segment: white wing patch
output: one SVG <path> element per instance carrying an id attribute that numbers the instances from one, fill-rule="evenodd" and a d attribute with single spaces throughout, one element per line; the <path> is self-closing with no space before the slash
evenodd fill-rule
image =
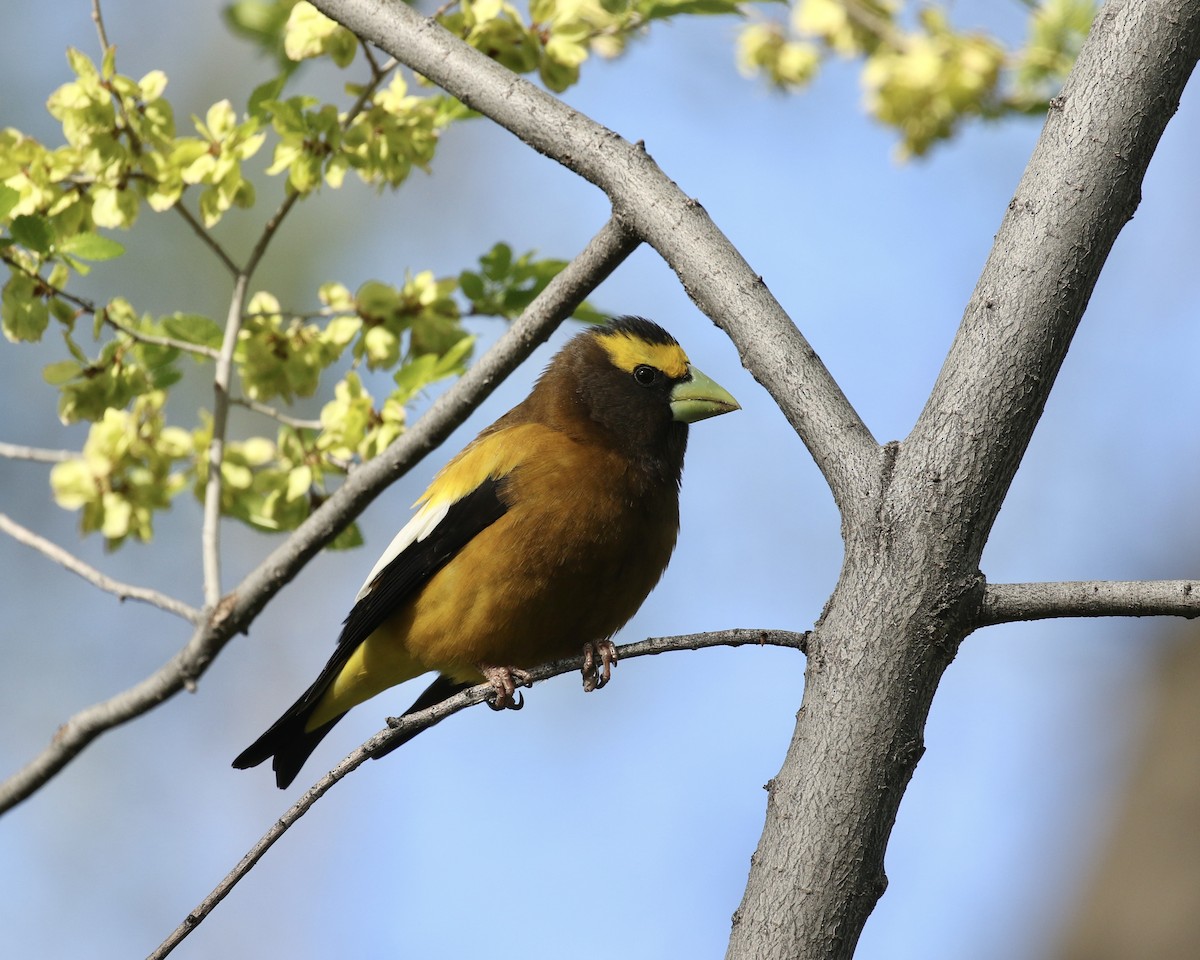
<path id="1" fill-rule="evenodd" d="M 446 516 L 452 504 L 449 500 L 440 503 L 426 502 L 397 534 L 371 570 L 355 599 L 356 603 L 369 593 L 371 586 L 381 571 L 412 544 L 426 539 Z"/>

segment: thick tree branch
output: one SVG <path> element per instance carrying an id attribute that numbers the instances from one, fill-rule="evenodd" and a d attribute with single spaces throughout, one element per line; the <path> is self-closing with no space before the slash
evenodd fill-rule
<path id="1" fill-rule="evenodd" d="M 271 827 L 229 873 L 147 959 L 162 960 L 204 920 L 272 846 L 335 784 L 381 750 L 398 741 L 403 742 L 454 714 L 486 700 L 493 692 L 489 684 L 480 684 L 457 694 L 423 711 L 405 717 L 389 719 L 389 726 L 362 744 L 307 790 Z M 737 629 L 727 631 L 653 638 L 618 647 L 618 656 L 623 660 L 673 651 L 696 650 L 719 646 L 783 646 L 804 651 L 807 634 L 773 630 Z M 580 670 L 584 664 L 582 656 L 563 659 L 529 670 L 533 683 Z"/>
<path id="2" fill-rule="evenodd" d="M 604 190 L 623 222 L 663 256 L 700 309 L 731 336 L 745 366 L 769 392 L 808 447 L 828 481 L 843 515 L 856 516 L 868 498 L 866 485 L 877 473 L 879 447 L 822 362 L 767 288 L 697 202 L 682 192 L 656 165 L 641 144 L 634 145 L 502 67 L 404 4 L 373 0 L 317 0 L 313 5 L 531 145 Z"/>
<path id="3" fill-rule="evenodd" d="M 1200 617 L 1200 580 L 1168 580 L 1164 581 L 1096 581 L 989 584 L 985 587 L 978 622 L 983 626 L 1019 621 L 1071 617 L 1128 617 L 1159 616 Z"/>
<path id="4" fill-rule="evenodd" d="M 1138 205 L 1146 169 L 1195 65 L 1200 34 L 1197 3 L 1180 0 L 1114 0 L 1103 7 L 1060 95 L 1053 99 L 1039 141 L 1012 198 L 937 381 L 916 426 L 898 454 L 896 499 L 912 494 L 954 509 L 944 540 L 959 543 L 977 560 L 1024 454 L 1111 247 Z M 979 496 L 947 497 L 965 483 L 977 489 Z"/>
<path id="5" fill-rule="evenodd" d="M 57 545 L 22 526 L 4 514 L 0 512 L 0 529 L 21 544 L 31 547 L 56 563 L 102 590 L 113 594 L 123 601 L 129 599 L 144 602 L 176 615 L 194 624 L 200 623 L 203 617 L 200 611 L 181 601 L 152 589 L 127 584 L 109 577 Z"/>
<path id="6" fill-rule="evenodd" d="M 197 680 L 236 632 L 245 632 L 265 604 L 384 489 L 436 447 L 567 317 L 637 246 L 639 241 L 614 218 L 607 223 L 585 249 L 555 277 L 497 343 L 430 407 L 424 416 L 378 457 L 354 471 L 342 486 L 229 594 L 218 605 L 181 650 L 152 675 L 122 693 L 77 713 L 58 730 L 49 746 L 31 762 L 0 785 L 0 814 L 30 796 L 103 732 L 144 713 Z"/>
<path id="7" fill-rule="evenodd" d="M 728 960 L 850 960 L 864 924 L 886 886 L 884 854 L 902 796 L 924 749 L 923 732 L 936 687 L 964 636 L 974 627 L 985 587 L 978 565 L 982 549 L 1113 240 L 1136 206 L 1145 169 L 1200 52 L 1200 5 L 1191 0 L 1111 0 L 1100 13 L 1060 98 L 1056 100 L 927 406 L 907 441 L 886 447 L 880 475 L 882 494 L 870 503 L 870 523 L 851 526 L 839 583 L 810 639 L 803 705 L 784 766 L 769 786 L 766 822 L 730 939 Z"/>

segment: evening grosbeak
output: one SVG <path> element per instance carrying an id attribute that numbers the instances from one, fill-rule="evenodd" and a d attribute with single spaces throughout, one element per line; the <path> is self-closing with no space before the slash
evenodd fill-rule
<path id="1" fill-rule="evenodd" d="M 623 317 L 576 335 L 553 359 L 529 396 L 488 428 L 440 471 L 417 504 L 419 508 L 372 569 L 344 624 L 337 647 L 317 679 L 274 725 L 233 761 L 236 768 L 250 768 L 271 757 L 279 788 L 288 787 L 319 742 L 348 710 L 389 687 L 436 669 L 440 675 L 407 711 L 412 714 L 485 679 L 495 689 L 492 706 L 519 708 L 514 689 L 528 680 L 522 669 L 584 650 L 587 689 L 606 683 L 615 654 L 610 637 L 631 618 L 663 574 L 675 544 L 679 525 L 679 488 L 689 423 L 739 409 L 734 397 L 691 365 L 681 346 L 660 326 L 639 317 Z"/>

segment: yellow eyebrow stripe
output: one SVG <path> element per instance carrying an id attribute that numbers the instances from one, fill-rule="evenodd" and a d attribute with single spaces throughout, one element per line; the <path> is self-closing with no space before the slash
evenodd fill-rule
<path id="1" fill-rule="evenodd" d="M 688 372 L 689 360 L 682 348 L 676 344 L 662 344 L 650 343 L 624 331 L 597 335 L 596 339 L 604 348 L 617 368 L 630 373 L 639 365 L 646 364 L 659 370 L 669 378 L 676 379 L 684 377 Z"/>

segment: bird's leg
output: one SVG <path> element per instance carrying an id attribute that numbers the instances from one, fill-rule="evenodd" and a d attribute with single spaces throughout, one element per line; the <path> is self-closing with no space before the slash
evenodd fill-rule
<path id="1" fill-rule="evenodd" d="M 485 702 L 494 710 L 501 710 L 505 709 L 520 710 L 524 704 L 523 695 L 517 693 L 517 687 L 532 687 L 532 681 L 527 671 L 512 667 L 498 667 L 479 663 L 478 667 L 495 692 L 493 697 Z"/>
<path id="2" fill-rule="evenodd" d="M 583 648 L 584 664 L 582 670 L 584 692 L 590 692 L 603 687 L 610 681 L 612 668 L 618 663 L 616 647 L 610 639 L 586 643 Z"/>

